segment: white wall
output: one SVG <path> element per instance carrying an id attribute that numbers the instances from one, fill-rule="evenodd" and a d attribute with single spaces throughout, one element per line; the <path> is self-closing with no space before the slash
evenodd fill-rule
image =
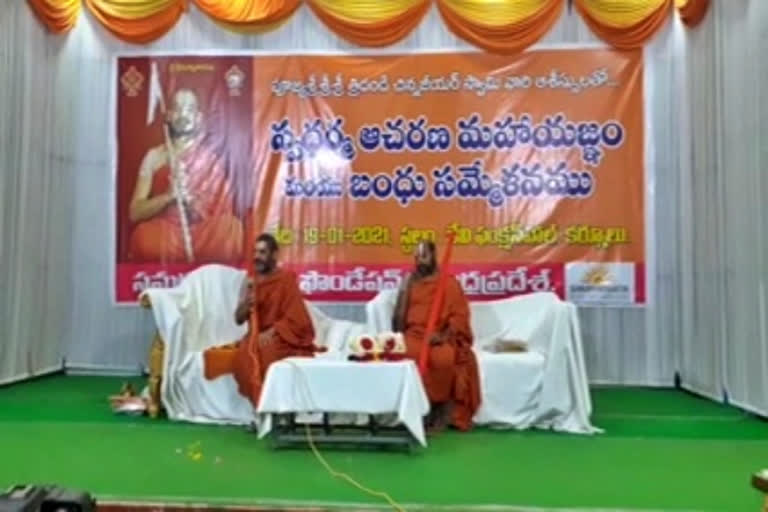
<path id="1" fill-rule="evenodd" d="M 768 272 L 768 226 L 766 200 L 768 193 L 768 36 L 768 1 L 729 0 L 713 3 L 710 15 L 701 29 L 691 34 L 687 49 L 687 93 L 690 110 L 685 117 L 691 135 L 682 155 L 681 171 L 688 209 L 692 211 L 684 227 L 690 238 L 685 241 L 683 295 L 685 305 L 681 343 L 681 372 L 685 387 L 721 399 L 726 391 L 731 401 L 746 408 L 768 414 L 768 341 L 766 283 Z"/>
<path id="2" fill-rule="evenodd" d="M 55 58 L 60 46 L 45 37 L 36 19 L 29 14 L 26 3 L 0 0 L 0 383 L 62 368 L 62 354 L 71 336 L 70 309 L 72 278 L 70 267 L 74 252 L 70 206 L 76 196 L 72 172 L 72 155 L 65 153 L 66 135 L 61 120 L 71 118 L 71 113 L 63 111 L 54 90 L 63 83 L 59 80 L 60 65 Z"/>
<path id="3" fill-rule="evenodd" d="M 145 361 L 152 328 L 150 313 L 133 308 L 115 308 L 110 302 L 112 239 L 112 173 L 108 143 L 110 107 L 109 100 L 111 62 L 116 51 L 137 49 L 117 41 L 84 12 L 74 31 L 65 37 L 47 36 L 22 1 L 2 0 L 4 16 L 0 20 L 0 38 L 4 38 L 0 84 L 0 111 L 16 113 L 0 118 L 3 210 L 0 225 L 3 270 L 0 294 L 0 336 L 13 344 L 0 343 L 0 380 L 24 373 L 24 352 L 36 353 L 35 370 L 55 362 L 61 345 L 69 367 L 80 369 L 136 371 Z M 707 281 L 701 272 L 715 273 L 716 240 L 705 243 L 688 213 L 702 209 L 712 215 L 711 203 L 694 204 L 700 181 L 691 190 L 691 151 L 685 144 L 681 121 L 688 121 L 685 66 L 674 66 L 690 34 L 672 23 L 647 49 L 649 118 L 650 135 L 655 144 L 653 173 L 657 182 L 648 237 L 654 256 L 650 270 L 650 307 L 643 309 L 586 309 L 581 311 L 589 376 L 595 382 L 653 385 L 670 385 L 679 363 L 699 360 L 690 350 L 696 335 L 714 347 L 718 334 L 707 327 L 718 318 L 717 305 L 701 287 Z M 229 34 L 192 8 L 172 32 L 146 50 L 244 49 L 333 50 L 353 48 L 325 29 L 306 8 L 276 32 L 257 37 Z M 387 51 L 446 48 L 466 49 L 470 46 L 451 36 L 434 10 L 408 39 Z M 542 44 L 597 42 L 576 14 L 565 16 Z M 686 382 L 717 391 L 719 374 L 703 357 L 701 365 L 683 364 Z M 327 308 L 339 317 L 362 318 L 360 306 L 341 305 Z M 712 17 L 695 38 L 711 37 Z M 693 66 L 689 83 L 704 89 Z M 707 158 L 707 167 L 695 171 L 714 173 L 715 160 Z M 745 203 L 731 192 L 732 210 Z M 693 61 L 706 61 L 706 56 L 693 55 Z M 744 151 L 736 144 L 730 152 Z"/>

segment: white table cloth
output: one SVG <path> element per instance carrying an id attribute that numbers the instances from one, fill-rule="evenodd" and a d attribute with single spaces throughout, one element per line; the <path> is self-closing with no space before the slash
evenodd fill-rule
<path id="1" fill-rule="evenodd" d="M 257 410 L 259 437 L 264 437 L 272 428 L 272 414 L 303 413 L 326 413 L 383 415 L 392 413 L 405 426 L 422 446 L 427 446 L 422 419 L 429 411 L 429 403 L 416 366 L 412 361 L 356 363 L 329 357 L 322 358 L 288 358 L 272 364 L 268 370 Z"/>

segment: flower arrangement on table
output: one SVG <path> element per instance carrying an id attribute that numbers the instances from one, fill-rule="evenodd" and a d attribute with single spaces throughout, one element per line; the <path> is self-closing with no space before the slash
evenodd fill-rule
<path id="1" fill-rule="evenodd" d="M 380 361 L 400 361 L 405 359 L 406 355 L 406 347 L 404 338 L 401 333 L 387 332 L 376 335 L 362 335 L 352 339 L 349 344 L 350 354 L 347 358 L 351 361 L 363 362 Z"/>

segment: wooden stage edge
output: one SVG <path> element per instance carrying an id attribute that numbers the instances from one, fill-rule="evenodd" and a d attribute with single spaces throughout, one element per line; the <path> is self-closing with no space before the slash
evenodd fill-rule
<path id="1" fill-rule="evenodd" d="M 206 505 L 186 505 L 151 503 L 135 503 L 97 502 L 97 512 L 323 512 L 337 509 L 325 507 L 321 507 L 273 506 L 227 506 L 210 504 Z M 370 509 L 359 509 L 362 510 L 372 510 Z"/>
<path id="2" fill-rule="evenodd" d="M 242 504 L 230 505 L 211 503 L 178 503 L 154 501 L 121 501 L 105 499 L 97 499 L 97 512 L 329 512 L 333 511 L 344 512 L 366 512 L 393 511 L 392 507 L 385 504 L 380 505 L 348 503 L 313 503 L 299 504 L 279 503 L 248 505 Z M 448 506 L 401 504 L 404 509 L 410 511 L 470 512 L 536 512 L 544 509 L 511 506 L 505 505 L 464 505 Z M 549 512 L 553 512 L 557 509 L 545 509 Z M 567 509 L 572 512 L 578 509 Z"/>

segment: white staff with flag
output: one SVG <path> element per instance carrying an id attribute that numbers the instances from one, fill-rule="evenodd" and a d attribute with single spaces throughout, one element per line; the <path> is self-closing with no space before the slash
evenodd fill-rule
<path id="1" fill-rule="evenodd" d="M 147 127 L 154 123 L 156 110 L 159 106 L 163 120 L 163 127 L 164 141 L 167 153 L 171 176 L 172 190 L 178 206 L 184 245 L 187 259 L 190 263 L 194 261 L 194 254 L 186 205 L 189 201 L 186 185 L 186 177 L 179 165 L 175 150 L 171 140 L 166 115 L 166 108 L 158 70 L 156 62 L 152 62 L 150 78 L 147 118 Z"/>

